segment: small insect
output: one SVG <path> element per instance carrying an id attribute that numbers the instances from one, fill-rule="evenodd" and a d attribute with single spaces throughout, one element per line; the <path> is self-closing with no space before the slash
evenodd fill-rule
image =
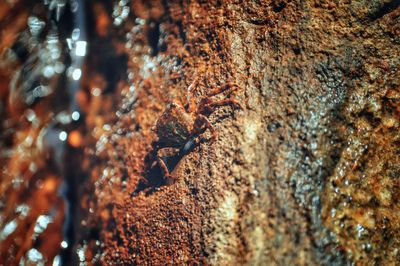
<path id="1" fill-rule="evenodd" d="M 171 174 L 163 158 L 175 155 L 181 158 L 190 150 L 193 145 L 198 143 L 200 135 L 209 129 L 212 136 L 213 141 L 216 139 L 217 135 L 213 127 L 208 118 L 218 107 L 225 106 L 231 106 L 235 109 L 243 109 L 240 103 L 232 97 L 233 92 L 236 92 L 239 88 L 236 84 L 228 83 L 220 87 L 213 89 L 206 93 L 206 96 L 201 99 L 197 105 L 192 98 L 189 98 L 186 108 L 175 102 L 170 103 L 158 119 L 153 129 L 159 139 L 153 143 L 153 150 L 156 158 L 154 159 L 158 164 L 165 179 L 175 179 Z M 211 101 L 211 97 L 222 93 L 228 91 L 229 98 L 222 100 Z M 197 82 L 196 80 L 188 89 L 190 96 Z"/>

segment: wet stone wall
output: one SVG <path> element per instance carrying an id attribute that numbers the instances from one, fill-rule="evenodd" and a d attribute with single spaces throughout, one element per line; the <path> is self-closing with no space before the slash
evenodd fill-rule
<path id="1" fill-rule="evenodd" d="M 397 265 L 400 261 L 400 137 L 399 133 L 400 119 L 400 3 L 396 0 L 352 1 L 302 0 L 228 1 L 55 1 L 36 2 L 32 10 L 26 8 L 27 1 L 0 4 L 0 14 L 3 36 L 0 40 L 0 113 L 1 119 L 0 152 L 0 264 L 12 263 L 69 265 L 86 264 L 160 265 L 165 264 L 264 265 Z"/>

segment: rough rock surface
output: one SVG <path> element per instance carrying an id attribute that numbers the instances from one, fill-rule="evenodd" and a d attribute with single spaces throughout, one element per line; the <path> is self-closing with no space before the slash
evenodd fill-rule
<path id="1" fill-rule="evenodd" d="M 226 265 L 396 265 L 400 263 L 400 134 L 400 9 L 398 0 L 348 0 L 179 1 L 87 1 L 88 55 L 83 71 L 81 87 L 75 98 L 82 117 L 69 131 L 64 171 L 59 171 L 47 153 L 35 145 L 55 110 L 60 110 L 58 97 L 51 96 L 30 107 L 38 117 L 38 123 L 30 121 L 26 106 L 17 104 L 8 88 L 15 63 L 4 60 L 0 67 L 1 126 L 0 147 L 24 152 L 1 153 L 0 190 L 2 194 L 0 208 L 0 263 L 11 263 L 26 259 L 25 253 L 33 247 L 44 255 L 42 260 L 48 264 L 60 251 L 59 244 L 64 238 L 62 220 L 72 219 L 73 226 L 70 250 L 73 264 L 79 260 L 94 264 L 129 265 L 197 264 Z M 174 102 L 184 106 L 191 100 L 198 102 L 207 97 L 207 92 L 230 82 L 240 88 L 234 97 L 243 105 L 243 111 L 223 105 L 208 117 L 218 136 L 214 143 L 208 130 L 200 136 L 200 144 L 191 146 L 183 155 L 163 158 L 177 180 L 165 179 L 154 160 L 156 135 L 152 129 L 168 104 Z M 16 1 L 20 16 L 14 28 L 4 22 L 4 33 L 12 33 L 0 41 L 0 53 L 2 60 L 29 16 L 21 1 Z M 74 180 L 69 183 L 80 206 L 68 213 L 59 193 L 62 178 Z M 32 241 L 35 221 L 53 210 L 53 220 L 38 240 Z M 5 227 L 15 216 L 19 223 L 14 232 L 4 236 Z M 23 202 L 31 208 L 27 219 L 15 210 Z M 39 170 L 33 175 L 28 165 L 34 161 Z M 211 99 L 222 100 L 230 96 L 222 92 Z M 14 182 L 20 174 L 23 186 L 15 187 Z M 194 96 L 189 93 L 190 84 L 196 84 Z M 63 79 L 56 79 L 59 88 L 63 89 Z M 6 7 L 0 17 L 5 16 L 9 4 L 0 4 Z"/>
<path id="2" fill-rule="evenodd" d="M 102 122 L 111 125 L 110 130 L 101 132 L 102 124 L 98 127 L 96 156 L 102 162 L 92 174 L 95 196 L 87 200 L 96 212 L 87 219 L 100 235 L 102 260 L 107 263 L 130 263 L 159 264 L 168 261 L 174 264 L 268 264 L 289 265 L 370 263 L 395 264 L 399 262 L 399 115 L 399 10 L 397 1 L 257 1 L 244 3 L 240 1 L 142 2 L 135 1 L 132 5 L 133 18 L 124 25 L 131 29 L 127 36 L 128 70 L 130 81 L 121 87 L 119 107 L 111 110 L 117 114 Z M 228 107 L 219 108 L 210 119 L 218 134 L 217 142 L 204 141 L 181 159 L 172 172 L 179 180 L 169 185 L 162 183 L 158 170 L 150 170 L 146 158 L 156 137 L 151 128 L 168 103 L 175 102 L 185 105 L 189 86 L 198 77 L 198 101 L 207 91 L 232 81 L 242 88 L 236 97 L 245 105 L 244 111 L 234 111 Z"/>

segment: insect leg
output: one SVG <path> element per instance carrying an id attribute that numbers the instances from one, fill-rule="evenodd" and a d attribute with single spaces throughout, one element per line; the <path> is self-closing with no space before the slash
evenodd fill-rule
<path id="1" fill-rule="evenodd" d="M 172 178 L 172 176 L 171 176 L 168 168 L 166 164 L 159 153 L 161 150 L 161 149 L 157 151 L 157 162 L 162 172 L 163 176 L 163 177 L 168 178 Z"/>
<path id="2" fill-rule="evenodd" d="M 221 86 L 217 88 L 211 90 L 207 92 L 207 96 L 213 96 L 221 93 L 227 90 L 231 89 L 231 91 L 230 93 L 237 91 L 240 87 L 237 85 L 233 83 L 228 83 L 226 84 Z"/>
<path id="3" fill-rule="evenodd" d="M 208 128 L 210 131 L 212 135 L 212 139 L 215 140 L 217 136 L 216 132 L 214 128 L 210 122 L 207 117 L 201 114 L 198 114 L 194 124 L 194 130 L 195 134 L 199 134 L 203 132 Z"/>

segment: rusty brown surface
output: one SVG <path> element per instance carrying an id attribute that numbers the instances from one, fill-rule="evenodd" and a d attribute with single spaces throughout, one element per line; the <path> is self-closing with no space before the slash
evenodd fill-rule
<path id="1" fill-rule="evenodd" d="M 75 215 L 76 249 L 83 251 L 88 264 L 161 265 L 165 264 L 258 265 L 397 265 L 400 261 L 399 229 L 400 147 L 399 125 L 400 121 L 399 37 L 400 13 L 398 1 L 293 1 L 268 0 L 264 1 L 131 1 L 129 16 L 117 27 L 109 3 L 95 2 L 87 7 L 91 26 L 89 54 L 85 65 L 81 89 L 76 98 L 84 119 L 80 128 L 69 134 L 68 144 L 74 148 L 67 153 L 67 165 L 82 174 L 82 184 L 77 184 L 81 208 Z M 152 129 L 168 104 L 174 102 L 184 106 L 188 103 L 188 88 L 197 79 L 198 83 L 194 101 L 199 102 L 211 90 L 227 83 L 237 84 L 240 88 L 235 98 L 242 103 L 244 110 L 233 110 L 230 105 L 219 108 L 208 117 L 218 137 L 213 143 L 209 130 L 201 135 L 203 141 L 187 154 L 167 163 L 177 180 L 165 180 L 160 170 L 152 160 L 156 135 Z M 58 201 L 61 221 L 63 208 L 60 198 L 40 187 L 37 197 L 46 198 L 32 215 L 46 212 L 50 201 Z M 2 260 L 10 246 L 29 249 L 33 244 L 28 241 L 11 244 L 11 240 L 23 232 L 18 230 L 0 248 Z M 62 222 L 57 220 L 45 235 L 59 245 Z M 50 180 L 52 190 L 59 187 L 59 176 L 42 174 L 39 180 Z M 1 173 L 1 188 L 5 194 L 14 176 Z M 30 129 L 27 125 L 14 136 L 16 146 L 23 140 Z M 20 172 L 17 155 L 3 169 Z M 2 100 L 9 98 L 2 81 L 0 89 Z M 0 213 L 12 217 L 13 204 Z M 36 112 L 47 108 L 45 102 L 35 107 Z M 48 258 L 53 258 L 58 250 L 49 250 Z M 15 202 L 15 196 L 9 196 L 7 202 Z M 220 93 L 215 99 L 224 99 L 225 95 Z M 39 154 L 32 153 L 34 158 L 41 158 Z"/>
<path id="2" fill-rule="evenodd" d="M 100 249 L 105 263 L 174 264 L 305 264 L 389 263 L 396 264 L 399 260 L 398 245 L 399 233 L 397 224 L 399 177 L 398 167 L 399 85 L 398 73 L 399 37 L 397 4 L 376 1 L 369 4 L 322 1 L 269 1 L 246 3 L 229 1 L 219 2 L 147 3 L 134 1 L 132 11 L 137 23 L 125 25 L 132 30 L 127 42 L 128 69 L 133 81 L 123 87 L 119 107 L 111 110 L 118 115 L 108 122 L 112 130 L 98 134 L 98 144 L 105 144 L 94 150 L 104 163 L 96 168 L 92 176 L 96 196 L 91 200 L 95 213 L 89 220 L 98 231 L 103 242 Z M 210 116 L 218 135 L 216 143 L 206 141 L 182 158 L 173 173 L 179 178 L 174 184 L 157 186 L 160 176 L 151 173 L 144 162 L 156 138 L 151 129 L 167 104 L 174 101 L 185 105 L 188 87 L 198 77 L 200 81 L 198 99 L 209 90 L 229 82 L 237 83 L 243 89 L 238 96 L 246 110 L 232 113 L 230 107 L 222 108 Z M 156 180 L 143 190 L 138 189 L 143 178 Z M 360 236 L 360 226 L 366 230 Z M 360 151 L 366 144 L 369 150 Z"/>

